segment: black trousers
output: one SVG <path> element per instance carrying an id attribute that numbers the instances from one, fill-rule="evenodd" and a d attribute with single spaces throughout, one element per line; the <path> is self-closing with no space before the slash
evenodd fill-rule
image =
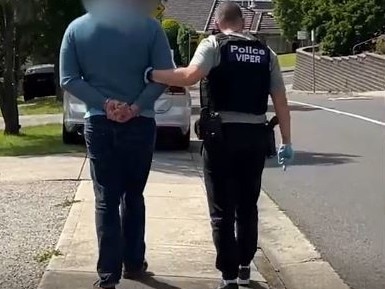
<path id="1" fill-rule="evenodd" d="M 249 266 L 257 250 L 258 232 L 258 215 L 257 202 L 260 194 L 262 173 L 264 168 L 266 153 L 268 145 L 266 125 L 244 124 L 223 124 L 223 130 L 224 137 L 223 142 L 212 147 L 204 146 L 203 154 L 205 183 L 206 187 L 213 234 L 213 238 L 217 253 L 216 266 L 222 273 L 224 280 L 231 280 L 237 278 L 239 265 Z"/>
<path id="2" fill-rule="evenodd" d="M 103 116 L 94 116 L 86 120 L 85 129 L 85 136 L 90 162 L 91 174 L 94 186 L 96 210 L 95 220 L 99 249 L 99 256 L 97 266 L 99 277 L 99 285 L 104 288 L 114 288 L 119 282 L 122 272 L 122 264 L 127 268 L 134 269 L 142 267 L 145 255 L 145 205 L 143 193 L 151 167 L 153 153 L 156 128 L 154 119 L 141 117 L 136 118 L 124 124 L 112 122 Z"/>

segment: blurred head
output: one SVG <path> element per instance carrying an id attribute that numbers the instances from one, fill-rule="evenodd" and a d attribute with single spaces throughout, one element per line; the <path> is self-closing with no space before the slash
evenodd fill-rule
<path id="1" fill-rule="evenodd" d="M 148 15 L 153 12 L 159 3 L 159 0 L 83 0 L 84 5 L 88 11 L 93 10 L 93 7 L 98 6 L 102 6 L 106 8 L 114 9 L 112 8 L 118 9 L 122 12 L 123 11 L 129 12 L 133 11 L 138 12 L 143 12 Z"/>
<path id="2" fill-rule="evenodd" d="M 126 30 L 139 25 L 144 25 L 145 18 L 152 13 L 158 4 L 158 0 L 82 0 L 85 8 L 99 24 L 115 28 L 122 30 Z"/>
<path id="3" fill-rule="evenodd" d="M 216 12 L 215 19 L 216 24 L 218 28 L 221 32 L 229 31 L 238 32 L 242 32 L 244 27 L 244 21 L 242 11 L 240 7 L 236 2 L 226 1 L 219 5 Z"/>

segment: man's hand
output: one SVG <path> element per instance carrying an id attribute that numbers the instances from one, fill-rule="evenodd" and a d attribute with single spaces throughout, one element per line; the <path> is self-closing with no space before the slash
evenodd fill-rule
<path id="1" fill-rule="evenodd" d="M 115 100 L 110 100 L 106 102 L 105 109 L 107 116 L 107 118 L 113 121 L 121 123 L 125 123 L 129 121 L 133 118 L 138 116 L 139 114 L 139 107 L 135 105 L 130 106 L 126 103 Z"/>
<path id="2" fill-rule="evenodd" d="M 123 104 L 119 101 L 111 99 L 109 99 L 105 102 L 104 109 L 106 113 L 107 118 L 111 120 L 116 121 L 116 113 L 115 113 L 120 105 L 122 105 Z"/>
<path id="3" fill-rule="evenodd" d="M 139 109 L 137 106 L 133 105 L 129 106 L 128 104 L 124 103 L 120 104 L 115 112 L 115 121 L 119 122 L 120 123 L 125 123 L 138 116 L 139 114 Z"/>

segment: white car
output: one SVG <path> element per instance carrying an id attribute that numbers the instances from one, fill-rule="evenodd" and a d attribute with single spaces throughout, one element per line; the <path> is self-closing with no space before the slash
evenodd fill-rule
<path id="1" fill-rule="evenodd" d="M 188 149 L 190 142 L 190 137 L 191 115 L 192 111 L 191 106 L 191 96 L 189 91 L 187 88 L 177 87 L 168 87 L 168 88 L 155 103 L 155 110 L 156 114 L 155 118 L 157 125 L 158 137 L 160 137 L 167 134 L 167 142 L 180 149 Z M 63 127 L 63 142 L 67 144 L 72 144 L 77 143 L 82 139 L 84 124 L 84 116 L 86 112 L 86 107 L 84 103 L 67 92 L 64 92 L 63 101 L 64 108 Z"/>

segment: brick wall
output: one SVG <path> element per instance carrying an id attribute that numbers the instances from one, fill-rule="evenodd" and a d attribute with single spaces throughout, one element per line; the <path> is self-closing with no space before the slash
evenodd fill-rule
<path id="1" fill-rule="evenodd" d="M 366 53 L 353 56 L 339 57 L 316 56 L 315 61 L 316 91 L 356 91 L 385 90 L 385 56 L 370 53 Z M 293 89 L 298 90 L 310 91 L 313 90 L 313 65 L 311 47 L 303 48 L 297 50 L 297 60 L 294 78 Z"/>

